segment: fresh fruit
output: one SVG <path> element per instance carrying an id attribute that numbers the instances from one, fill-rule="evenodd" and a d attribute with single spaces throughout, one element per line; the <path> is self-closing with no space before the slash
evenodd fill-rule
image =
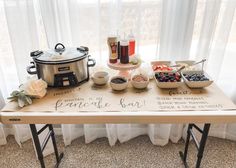
<path id="1" fill-rule="evenodd" d="M 153 65 L 152 67 L 154 72 L 155 71 L 172 71 L 173 69 L 172 68 L 168 66 L 163 64 L 164 65 Z"/>
<path id="2" fill-rule="evenodd" d="M 205 75 L 200 73 L 201 74 L 197 73 L 192 73 L 194 74 L 183 74 L 184 77 L 189 81 L 209 81 L 209 80 Z"/>
<path id="3" fill-rule="evenodd" d="M 181 81 L 181 77 L 179 73 L 167 72 L 159 72 L 155 74 L 156 79 L 160 82 L 179 82 Z"/>

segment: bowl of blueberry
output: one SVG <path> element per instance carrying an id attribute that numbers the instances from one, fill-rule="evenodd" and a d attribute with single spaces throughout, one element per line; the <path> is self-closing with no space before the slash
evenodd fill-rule
<path id="1" fill-rule="evenodd" d="M 189 88 L 203 88 L 209 86 L 213 83 L 213 80 L 205 73 L 201 71 L 184 71 L 186 72 L 182 72 L 181 75 L 184 81 Z"/>
<path id="2" fill-rule="evenodd" d="M 167 88 L 165 89 L 172 88 L 176 88 L 182 85 L 183 83 L 181 77 L 181 75 L 177 72 L 156 72 L 155 75 L 155 79 L 158 87 L 161 88 Z"/>

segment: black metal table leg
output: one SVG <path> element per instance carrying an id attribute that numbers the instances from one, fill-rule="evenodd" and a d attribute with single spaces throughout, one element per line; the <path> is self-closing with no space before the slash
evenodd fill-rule
<path id="1" fill-rule="evenodd" d="M 203 156 L 205 146 L 209 131 L 210 127 L 210 124 L 208 123 L 204 124 L 204 127 L 202 131 L 198 126 L 194 125 L 196 124 L 190 123 L 192 124 L 189 124 L 187 132 L 187 138 L 186 140 L 184 154 L 181 150 L 179 153 L 182 160 L 184 164 L 185 168 L 189 167 L 188 166 L 187 161 L 188 145 L 189 147 L 190 135 L 193 139 L 193 143 L 194 142 L 196 147 L 198 151 L 197 157 L 196 168 L 200 168 L 201 160 Z M 200 142 L 200 144 L 197 140 L 193 132 L 192 128 L 194 128 L 202 134 L 202 136 Z"/>
<path id="2" fill-rule="evenodd" d="M 62 158 L 63 158 L 64 154 L 65 153 L 61 153 L 60 156 L 57 148 L 57 147 L 55 135 L 53 128 L 53 127 L 50 123 L 49 128 L 49 130 L 52 131 L 52 136 L 51 137 L 54 148 L 54 151 L 56 158 L 57 163 L 56 163 L 55 167 L 58 167 L 60 163 Z"/>
<path id="3" fill-rule="evenodd" d="M 40 162 L 41 166 L 41 168 L 45 168 L 45 165 L 43 155 L 43 151 L 45 148 L 50 138 L 52 139 L 53 147 L 54 147 L 54 151 L 56 158 L 56 163 L 55 167 L 58 167 L 62 159 L 64 154 L 62 153 L 59 155 L 56 143 L 55 135 L 52 124 L 47 124 L 38 131 L 37 130 L 35 124 L 30 124 L 30 127 L 32 135 L 36 150 L 38 158 Z M 38 135 L 42 133 L 47 128 L 49 128 L 49 131 L 46 136 L 42 144 L 40 143 Z"/>
<path id="4" fill-rule="evenodd" d="M 35 124 L 30 124 L 31 131 L 33 138 L 33 139 L 35 146 L 38 158 L 40 162 L 41 166 L 41 168 L 45 168 L 45 164 L 44 162 L 43 155 L 39 139 L 37 131 Z"/>
<path id="5" fill-rule="evenodd" d="M 187 168 L 188 166 L 186 161 L 187 159 L 187 155 L 190 139 L 190 135 L 189 130 L 193 129 L 192 128 L 192 124 L 189 124 L 188 127 L 187 132 L 187 136 L 185 146 L 184 154 L 181 152 L 179 153 L 183 161 L 185 167 Z"/>
<path id="6" fill-rule="evenodd" d="M 202 159 L 205 146 L 209 131 L 210 127 L 210 124 L 205 124 L 203 130 L 202 138 L 201 138 L 199 150 L 197 156 L 198 157 L 197 161 L 196 168 L 199 168 L 201 163 L 201 159 Z"/>

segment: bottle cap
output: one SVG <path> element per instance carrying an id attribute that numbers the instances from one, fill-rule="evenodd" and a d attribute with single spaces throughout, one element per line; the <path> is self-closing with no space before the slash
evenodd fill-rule
<path id="1" fill-rule="evenodd" d="M 129 39 L 135 39 L 134 35 L 132 31 L 132 28 L 130 31 L 129 37 L 128 35 Z"/>

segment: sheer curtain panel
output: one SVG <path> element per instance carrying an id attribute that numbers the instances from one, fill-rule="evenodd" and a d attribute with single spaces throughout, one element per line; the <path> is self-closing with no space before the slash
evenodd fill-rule
<path id="1" fill-rule="evenodd" d="M 60 42 L 65 44 L 65 46 L 88 46 L 90 50 L 90 54 L 95 58 L 99 66 L 104 66 L 108 58 L 108 53 L 106 41 L 107 36 L 113 34 L 119 34 L 122 38 L 124 33 L 129 34 L 131 29 L 135 36 L 137 43 L 136 51 L 140 56 L 143 61 L 145 66 L 149 65 L 149 61 L 157 59 L 164 60 L 182 60 L 193 59 L 197 61 L 207 57 L 208 62 L 205 68 L 222 90 L 236 102 L 236 88 L 234 84 L 236 80 L 235 74 L 233 73 L 236 69 L 234 65 L 236 52 L 236 20 L 235 13 L 236 1 L 230 0 L 118 0 L 30 0 L 0 0 L 0 7 L 1 11 L 0 20 L 1 24 L 0 33 L 0 44 L 1 48 L 0 52 L 0 66 L 2 70 L 0 74 L 3 80 L 0 84 L 4 100 L 13 89 L 17 88 L 19 84 L 27 80 L 28 76 L 26 72 L 26 67 L 30 61 L 29 53 L 34 50 L 52 48 L 56 43 Z M 110 145 L 115 145 L 116 141 L 124 142 L 140 135 L 148 135 L 152 143 L 156 145 L 166 145 L 170 140 L 175 143 L 183 136 L 184 137 L 186 125 L 182 124 L 156 124 L 83 124 L 79 125 L 71 124 L 59 126 L 64 140 L 65 145 L 69 145 L 72 141 L 81 136 L 85 136 L 85 142 L 88 143 L 100 137 L 107 137 Z M 0 130 L 0 143 L 5 145 L 6 141 L 5 137 L 9 134 L 14 134 L 18 143 L 20 143 L 30 138 L 30 133 L 27 125 L 21 125 L 5 126 L 1 125 Z M 229 139 L 236 140 L 235 124 L 218 124 L 211 127 L 210 135 Z M 45 155 L 50 153 L 51 149 L 50 144 Z M 6 126 L 10 131 L 6 133 Z"/>

